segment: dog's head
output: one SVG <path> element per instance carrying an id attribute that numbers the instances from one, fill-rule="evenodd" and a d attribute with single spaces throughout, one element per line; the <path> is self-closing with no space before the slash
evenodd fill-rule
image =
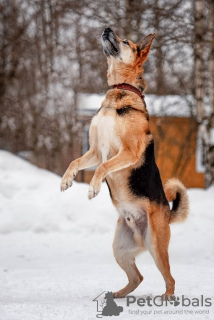
<path id="1" fill-rule="evenodd" d="M 140 87 L 142 91 L 145 87 L 145 83 L 142 78 L 143 70 L 142 65 L 147 59 L 150 49 L 152 41 L 156 34 L 150 34 L 146 37 L 145 37 L 141 43 L 137 45 L 130 41 L 125 39 L 123 40 L 116 35 L 111 28 L 107 27 L 104 31 L 101 38 L 104 53 L 107 57 L 108 67 L 108 84 L 112 85 L 125 82 Z"/>

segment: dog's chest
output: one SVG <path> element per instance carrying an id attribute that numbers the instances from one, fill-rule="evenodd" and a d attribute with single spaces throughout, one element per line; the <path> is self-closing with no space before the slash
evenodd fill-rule
<path id="1" fill-rule="evenodd" d="M 121 143 L 120 139 L 116 131 L 116 120 L 114 116 L 110 115 L 103 115 L 100 111 L 96 116 L 94 123 L 97 129 L 98 139 L 98 149 L 101 155 L 102 161 L 103 162 L 104 162 L 111 158 L 116 151 L 116 154 L 119 150 Z"/>

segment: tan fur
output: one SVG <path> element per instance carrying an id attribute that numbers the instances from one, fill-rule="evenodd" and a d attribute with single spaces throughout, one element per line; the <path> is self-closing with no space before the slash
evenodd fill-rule
<path id="1" fill-rule="evenodd" d="M 156 34 L 152 34 L 147 36 L 144 40 L 149 40 L 144 50 L 140 51 L 140 55 L 138 55 L 139 50 L 142 45 L 137 45 L 130 41 L 129 42 L 130 47 L 129 48 L 123 45 L 122 40 L 117 36 L 118 42 L 119 40 L 120 45 L 127 56 L 127 51 L 129 51 L 129 61 L 124 66 L 124 62 L 118 59 L 118 60 L 111 57 L 107 58 L 108 68 L 107 76 L 108 80 L 108 84 L 109 86 L 113 85 L 117 83 L 128 83 L 134 86 L 138 87 L 139 85 L 146 90 L 146 84 L 142 76 L 143 76 L 144 69 L 142 68 L 142 64 L 147 60 L 148 54 L 153 40 Z"/>
<path id="2" fill-rule="evenodd" d="M 90 149 L 86 154 L 71 163 L 64 175 L 61 184 L 61 191 L 65 190 L 72 185 L 73 180 L 78 171 L 94 165 L 98 165 L 89 187 L 89 200 L 99 193 L 102 181 L 106 180 L 110 190 L 112 201 L 119 214 L 113 245 L 114 256 L 121 268 L 126 272 L 128 279 L 128 285 L 114 293 L 114 297 L 124 297 L 135 289 L 142 282 L 143 277 L 135 265 L 135 256 L 145 250 L 149 250 L 166 283 L 166 291 L 162 298 L 173 296 L 175 283 L 170 271 L 168 248 L 170 237 L 170 231 L 169 222 L 184 220 L 188 213 L 188 200 L 185 188 L 179 180 L 171 179 L 165 186 L 166 200 L 176 202 L 176 194 L 180 195 L 180 204 L 176 210 L 170 212 L 169 206 L 165 201 L 163 205 L 146 197 L 137 197 L 129 188 L 129 178 L 132 170 L 141 166 L 146 160 L 145 150 L 151 142 L 152 138 L 149 128 L 149 118 L 145 103 L 136 93 L 117 89 L 110 89 L 107 93 L 101 108 L 93 118 L 90 129 Z M 120 38 L 114 34 L 120 50 L 120 57 L 108 56 L 108 84 L 128 83 L 138 88 L 143 92 L 145 88 L 145 82 L 142 76 L 143 72 L 142 64 L 146 61 L 154 35 L 147 36 L 140 45 L 136 45 L 130 41 L 127 47 Z M 117 111 L 131 106 L 128 115 L 120 116 Z"/>
<path id="3" fill-rule="evenodd" d="M 189 202 L 185 186 L 184 186 L 180 180 L 175 178 L 170 178 L 167 182 L 164 187 L 164 191 L 168 202 L 171 202 L 175 200 L 178 194 L 180 194 L 179 195 L 181 199 L 180 204 L 178 210 L 171 210 L 170 215 L 170 223 L 178 222 L 182 222 L 188 217 L 189 209 Z"/>

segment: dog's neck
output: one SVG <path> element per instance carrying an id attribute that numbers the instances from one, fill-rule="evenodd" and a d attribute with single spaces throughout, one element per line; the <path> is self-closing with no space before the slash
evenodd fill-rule
<path id="1" fill-rule="evenodd" d="M 120 84 L 114 85 L 110 88 L 113 89 L 118 89 L 127 90 L 135 93 L 136 94 L 144 101 L 144 94 L 142 94 L 142 92 L 138 89 L 135 87 L 131 85 L 126 83 L 124 83 Z"/>
<path id="2" fill-rule="evenodd" d="M 144 71 L 142 67 L 137 65 L 136 66 L 124 64 L 122 61 L 118 61 L 118 59 L 109 59 L 107 60 L 108 64 L 108 72 L 107 70 L 108 85 L 111 86 L 116 85 L 120 83 L 126 83 L 131 85 L 137 88 L 142 94 L 146 88 L 146 84 L 144 79 L 143 78 L 143 73 Z"/>

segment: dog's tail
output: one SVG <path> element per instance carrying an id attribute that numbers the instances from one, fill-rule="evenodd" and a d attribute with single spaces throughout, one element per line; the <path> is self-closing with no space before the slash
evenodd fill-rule
<path id="1" fill-rule="evenodd" d="M 168 180 L 164 187 L 165 194 L 168 201 L 169 202 L 173 201 L 173 205 L 171 210 L 170 211 L 170 223 L 178 222 L 182 222 L 187 218 L 189 211 L 189 201 L 186 188 L 185 187 L 181 182 L 179 179 L 173 178 Z"/>

